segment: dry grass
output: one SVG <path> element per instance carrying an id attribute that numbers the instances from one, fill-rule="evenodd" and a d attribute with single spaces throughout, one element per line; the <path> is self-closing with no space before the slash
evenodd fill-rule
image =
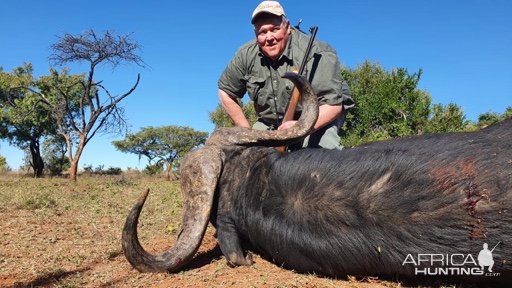
<path id="1" fill-rule="evenodd" d="M 142 274 L 131 268 L 123 256 L 120 244 L 121 229 L 129 209 L 144 189 L 150 187 L 152 191 L 141 216 L 139 227 L 141 242 L 149 251 L 161 251 L 173 244 L 181 219 L 181 197 L 178 184 L 160 179 L 137 176 L 95 177 L 81 177 L 76 183 L 60 178 L 35 179 L 15 176 L 0 176 L 0 211 L 1 215 L 0 230 L 0 287 L 197 287 L 400 287 L 399 283 L 382 281 L 375 279 L 356 280 L 351 278 L 339 280 L 295 273 L 276 266 L 257 256 L 252 267 L 229 268 L 218 248 L 213 229 L 209 227 L 199 252 L 191 265 L 185 271 L 175 274 Z"/>

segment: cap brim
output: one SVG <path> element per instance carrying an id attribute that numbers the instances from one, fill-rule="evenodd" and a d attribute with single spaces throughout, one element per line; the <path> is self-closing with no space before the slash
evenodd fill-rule
<path id="1" fill-rule="evenodd" d="M 283 14 L 277 14 L 272 12 L 266 11 L 261 11 L 259 12 L 254 15 L 253 16 L 251 22 L 253 24 L 255 24 L 256 19 L 260 17 L 263 14 L 268 14 L 280 17 L 285 15 Z"/>

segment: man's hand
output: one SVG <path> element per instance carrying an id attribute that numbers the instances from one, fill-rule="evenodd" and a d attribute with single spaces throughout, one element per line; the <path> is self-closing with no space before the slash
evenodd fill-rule
<path id="1" fill-rule="evenodd" d="M 342 106 L 321 105 L 319 108 L 319 116 L 317 121 L 314 127 L 313 132 L 321 128 L 330 123 L 335 119 L 341 115 L 342 110 Z M 290 128 L 296 124 L 297 120 L 290 120 L 292 121 L 287 121 L 283 123 L 279 126 L 277 130 L 285 130 Z"/>
<path id="2" fill-rule="evenodd" d="M 285 130 L 290 128 L 295 125 L 297 121 L 293 120 L 289 121 L 287 121 L 283 123 L 279 126 L 277 130 Z"/>

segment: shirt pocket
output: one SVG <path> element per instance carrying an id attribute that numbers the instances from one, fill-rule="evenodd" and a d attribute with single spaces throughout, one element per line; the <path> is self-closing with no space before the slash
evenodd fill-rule
<path id="1" fill-rule="evenodd" d="M 265 86 L 265 79 L 261 77 L 253 76 L 249 76 L 247 80 L 247 91 L 252 101 L 257 102 L 258 98 L 262 98 L 264 97 L 258 97 L 260 93 L 261 93 Z"/>

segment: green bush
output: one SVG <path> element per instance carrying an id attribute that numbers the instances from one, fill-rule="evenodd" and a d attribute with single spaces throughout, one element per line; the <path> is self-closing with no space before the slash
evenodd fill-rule
<path id="1" fill-rule="evenodd" d="M 163 169 L 163 165 L 161 163 L 158 163 L 154 164 L 149 164 L 144 168 L 143 172 L 148 175 L 156 175 L 162 173 Z"/>
<path id="2" fill-rule="evenodd" d="M 10 168 L 7 164 L 7 162 L 6 158 L 0 155 L 0 173 L 8 171 L 10 171 Z"/>

